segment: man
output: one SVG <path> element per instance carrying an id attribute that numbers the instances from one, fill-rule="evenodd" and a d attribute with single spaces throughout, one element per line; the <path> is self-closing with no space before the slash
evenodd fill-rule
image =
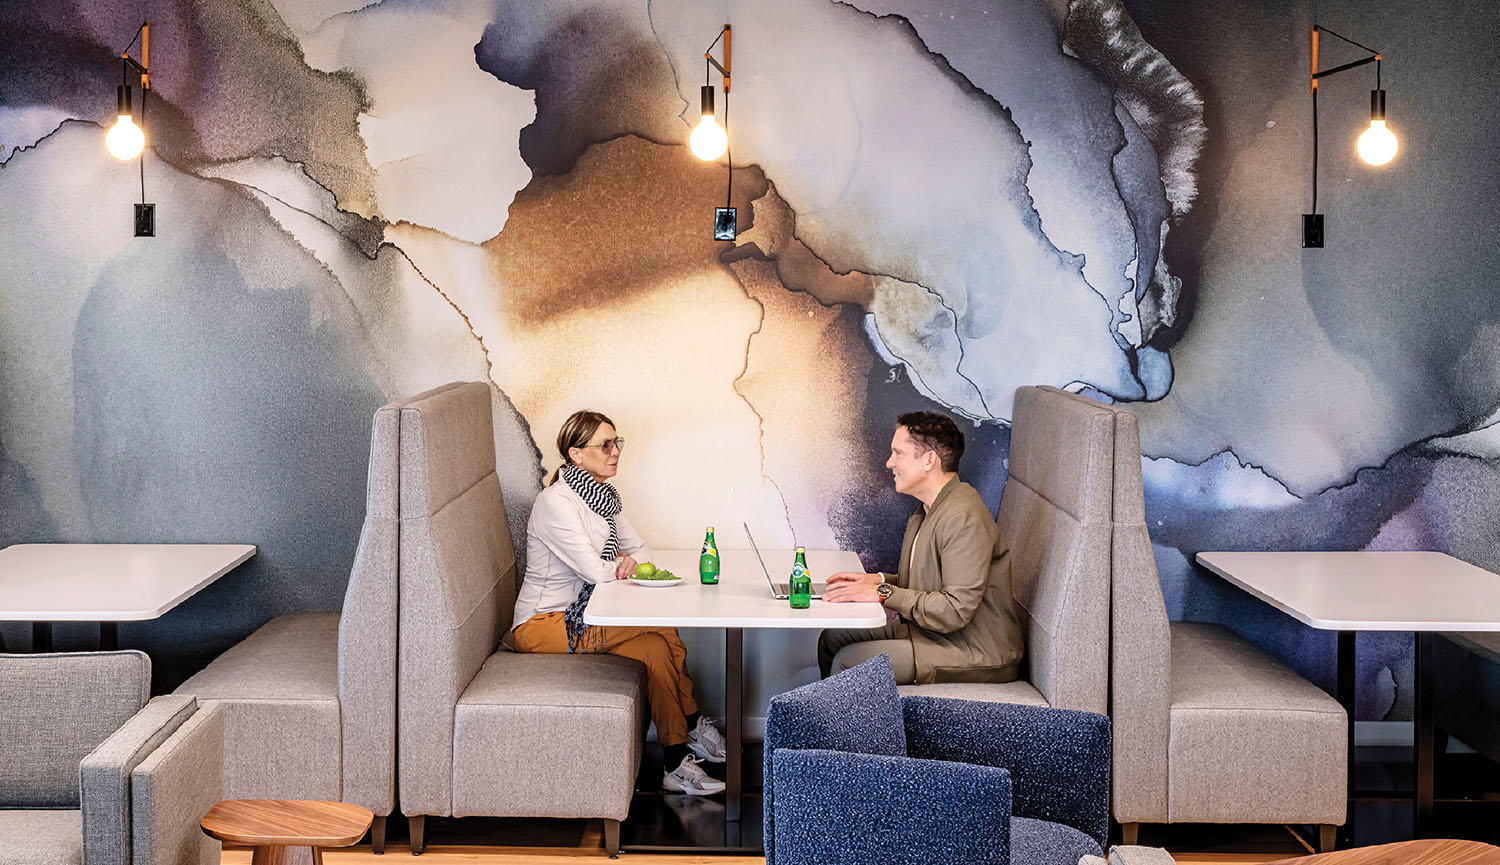
<path id="1" fill-rule="evenodd" d="M 900 415 L 886 466 L 892 472 L 896 491 L 915 497 L 922 505 L 907 522 L 897 574 L 844 572 L 831 575 L 825 602 L 878 602 L 884 605 L 892 622 L 879 630 L 825 630 L 819 642 L 820 667 L 824 676 L 847 669 L 882 653 L 889 655 L 899 684 L 967 681 L 1004 682 L 1016 679 L 1024 647 L 1012 597 L 1009 551 L 978 491 L 958 478 L 957 469 L 964 447 L 963 434 L 949 417 L 927 412 Z"/>

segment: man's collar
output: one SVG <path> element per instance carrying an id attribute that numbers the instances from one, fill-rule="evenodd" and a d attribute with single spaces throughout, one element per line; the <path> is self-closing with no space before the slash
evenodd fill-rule
<path id="1" fill-rule="evenodd" d="M 930 506 L 925 507 L 924 512 L 929 514 L 939 506 L 953 491 L 961 481 L 956 472 L 953 477 L 942 487 Z"/>

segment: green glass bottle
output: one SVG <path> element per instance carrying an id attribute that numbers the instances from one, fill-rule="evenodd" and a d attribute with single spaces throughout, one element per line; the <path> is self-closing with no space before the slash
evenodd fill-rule
<path id="1" fill-rule="evenodd" d="M 709 526 L 706 530 L 706 534 L 701 553 L 699 565 L 701 584 L 712 585 L 719 583 L 720 568 L 719 553 L 717 548 L 713 527 Z"/>
<path id="2" fill-rule="evenodd" d="M 806 563 L 805 548 L 797 546 L 795 561 L 790 580 L 789 592 L 790 600 L 790 606 L 795 609 L 805 609 L 810 607 L 812 579 Z"/>

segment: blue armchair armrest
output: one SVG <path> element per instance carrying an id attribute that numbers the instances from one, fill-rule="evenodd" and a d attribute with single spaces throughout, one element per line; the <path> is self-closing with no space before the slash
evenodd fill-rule
<path id="1" fill-rule="evenodd" d="M 774 850 L 767 850 L 779 862 L 806 865 L 923 865 L 934 862 L 960 862 L 981 865 L 1009 865 L 1011 778 L 1005 769 L 939 761 L 830 751 L 779 749 L 774 754 Z"/>
<path id="2" fill-rule="evenodd" d="M 1014 815 L 1065 824 L 1088 834 L 1103 847 L 1108 833 L 1111 744 L 1109 718 L 1094 713 L 1031 706 L 915 696 L 903 698 L 908 754 L 913 757 L 1007 768 L 1011 773 L 1012 796 L 1011 811 Z"/>

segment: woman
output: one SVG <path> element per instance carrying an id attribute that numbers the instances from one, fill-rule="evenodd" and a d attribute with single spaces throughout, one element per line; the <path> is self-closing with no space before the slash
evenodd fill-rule
<path id="1" fill-rule="evenodd" d="M 567 419 L 557 437 L 557 448 L 564 461 L 535 501 L 528 525 L 526 573 L 515 605 L 514 644 L 522 652 L 565 653 L 601 652 L 636 659 L 646 666 L 650 709 L 666 759 L 663 789 L 690 795 L 707 795 L 723 791 L 725 784 L 705 774 L 698 761 L 725 762 L 723 735 L 698 711 L 691 678 L 685 667 L 686 650 L 675 628 L 593 627 L 583 624 L 583 611 L 597 583 L 630 577 L 639 562 L 649 560 L 651 552 L 622 512 L 620 495 L 607 481 L 616 475 L 624 442 L 607 416 L 593 411 L 578 411 Z"/>

